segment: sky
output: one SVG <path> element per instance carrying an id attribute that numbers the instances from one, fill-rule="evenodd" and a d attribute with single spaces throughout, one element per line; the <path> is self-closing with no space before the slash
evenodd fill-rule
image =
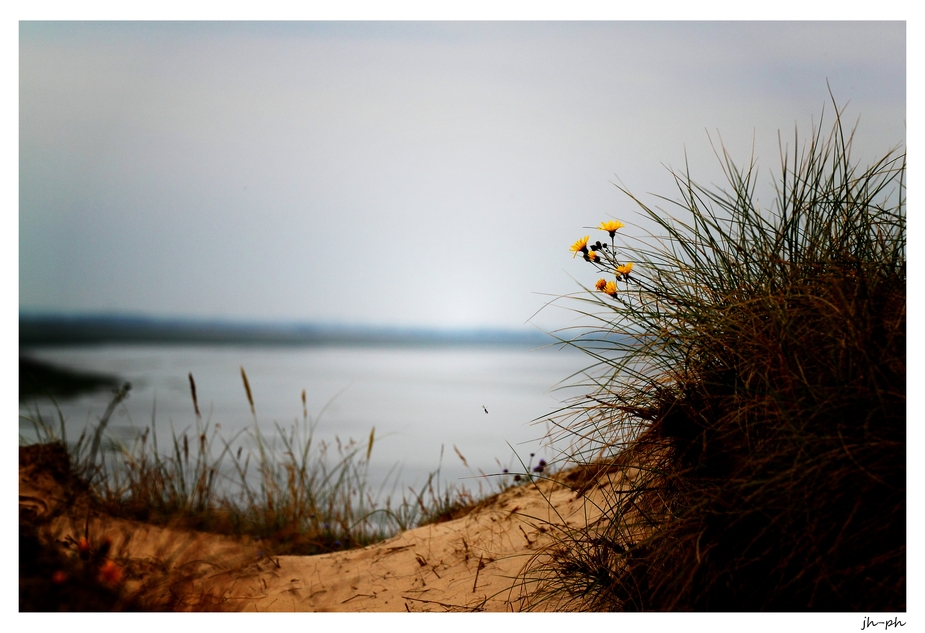
<path id="1" fill-rule="evenodd" d="M 20 22 L 19 34 L 19 311 L 83 313 L 453 328 L 560 328 L 576 318 L 568 309 L 542 308 L 550 299 L 594 285 L 594 271 L 568 251 L 573 242 L 607 219 L 624 220 L 627 239 L 644 235 L 647 227 L 617 183 L 653 205 L 656 194 L 676 198 L 671 173 L 689 164 L 694 179 L 706 183 L 721 181 L 712 144 L 721 143 L 742 166 L 754 157 L 766 184 L 779 164 L 778 134 L 793 150 L 795 129 L 802 140 L 825 112 L 824 128 L 832 121 L 831 91 L 849 123 L 858 125 L 853 156 L 860 162 L 872 161 L 906 139 L 906 24 L 898 22 Z"/>

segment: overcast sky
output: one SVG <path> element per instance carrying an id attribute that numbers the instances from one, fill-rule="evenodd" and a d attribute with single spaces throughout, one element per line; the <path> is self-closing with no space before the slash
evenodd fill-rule
<path id="1" fill-rule="evenodd" d="M 569 254 L 569 245 L 605 219 L 638 220 L 632 203 L 612 184 L 618 181 L 640 196 L 675 193 L 666 166 L 683 169 L 686 152 L 695 179 L 715 182 L 719 176 L 707 133 L 721 138 L 738 162 L 748 163 L 753 142 L 765 182 L 778 163 L 778 129 L 792 146 L 795 125 L 804 137 L 823 110 L 832 113 L 826 80 L 851 124 L 859 120 L 855 157 L 865 163 L 906 140 L 906 31 L 903 22 L 779 23 L 602 22 L 582 23 L 22 23 L 19 30 L 19 311 L 114 312 L 150 315 L 456 327 L 521 327 L 549 298 L 595 282 L 591 269 Z M 541 326 L 559 325 L 570 317 L 545 312 L 535 320 Z"/>

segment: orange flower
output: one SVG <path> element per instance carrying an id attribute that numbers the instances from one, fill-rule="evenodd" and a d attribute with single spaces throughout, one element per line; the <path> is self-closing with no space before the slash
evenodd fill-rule
<path id="1" fill-rule="evenodd" d="M 587 243 L 590 236 L 584 236 L 584 237 L 575 242 L 570 248 L 573 253 L 573 258 L 579 252 L 587 252 Z"/>
<path id="2" fill-rule="evenodd" d="M 99 570 L 99 580 L 105 584 L 112 586 L 118 583 L 122 577 L 122 571 L 120 567 L 111 560 L 107 559 L 101 566 Z"/>
<path id="3" fill-rule="evenodd" d="M 598 255 L 597 254 L 594 250 L 590 250 L 586 255 L 586 258 L 590 261 L 594 261 L 598 259 Z"/>
<path id="4" fill-rule="evenodd" d="M 603 291 L 606 286 L 607 283 L 605 279 L 600 279 L 596 282 L 595 286 L 597 290 L 602 291 Z"/>
<path id="5" fill-rule="evenodd" d="M 619 221 L 613 220 L 608 221 L 602 222 L 598 228 L 601 230 L 607 231 L 610 235 L 611 238 L 613 238 L 616 231 L 625 225 Z"/>
<path id="6" fill-rule="evenodd" d="M 633 263 L 629 262 L 616 268 L 616 273 L 628 278 L 633 267 Z"/>
<path id="7" fill-rule="evenodd" d="M 607 282 L 602 290 L 602 292 L 611 296 L 616 296 L 617 290 L 616 282 L 612 281 Z"/>

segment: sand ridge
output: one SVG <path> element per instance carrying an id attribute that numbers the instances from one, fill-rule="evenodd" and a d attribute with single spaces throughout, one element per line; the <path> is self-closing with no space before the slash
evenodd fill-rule
<path id="1" fill-rule="evenodd" d="M 601 481 L 576 494 L 575 475 L 520 484 L 484 501 L 468 514 L 455 520 L 415 528 L 365 548 L 312 556 L 267 556 L 257 543 L 114 518 L 91 510 L 86 501 L 69 499 L 67 487 L 45 470 L 20 460 L 20 512 L 44 520 L 46 534 L 56 547 L 72 549 L 79 538 L 87 534 L 91 543 L 112 542 L 111 557 L 126 569 L 124 590 L 144 595 L 149 604 L 169 603 L 173 609 L 197 610 L 301 612 L 510 611 L 544 608 L 531 601 L 531 586 L 520 575 L 563 526 L 580 527 L 597 518 L 603 497 L 619 485 L 619 474 L 604 473 Z"/>

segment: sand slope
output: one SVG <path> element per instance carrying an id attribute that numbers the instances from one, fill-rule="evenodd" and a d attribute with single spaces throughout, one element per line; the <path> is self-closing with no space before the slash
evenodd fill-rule
<path id="1" fill-rule="evenodd" d="M 606 472 L 581 495 L 573 490 L 589 478 L 583 471 L 574 471 L 556 479 L 524 484 L 484 501 L 470 514 L 452 521 L 417 528 L 363 549 L 313 556 L 266 557 L 257 545 L 222 537 L 116 519 L 91 511 L 86 501 L 72 491 L 44 465 L 32 463 L 20 450 L 20 513 L 40 521 L 49 544 L 74 551 L 78 539 L 86 533 L 93 544 L 112 541 L 110 557 L 124 568 L 123 593 L 142 596 L 148 605 L 160 605 L 175 609 L 249 611 L 348 611 L 353 612 L 426 611 L 517 611 L 529 608 L 542 609 L 544 605 L 531 600 L 531 585 L 520 578 L 522 570 L 563 526 L 582 526 L 599 516 L 596 504 L 617 485 Z"/>

